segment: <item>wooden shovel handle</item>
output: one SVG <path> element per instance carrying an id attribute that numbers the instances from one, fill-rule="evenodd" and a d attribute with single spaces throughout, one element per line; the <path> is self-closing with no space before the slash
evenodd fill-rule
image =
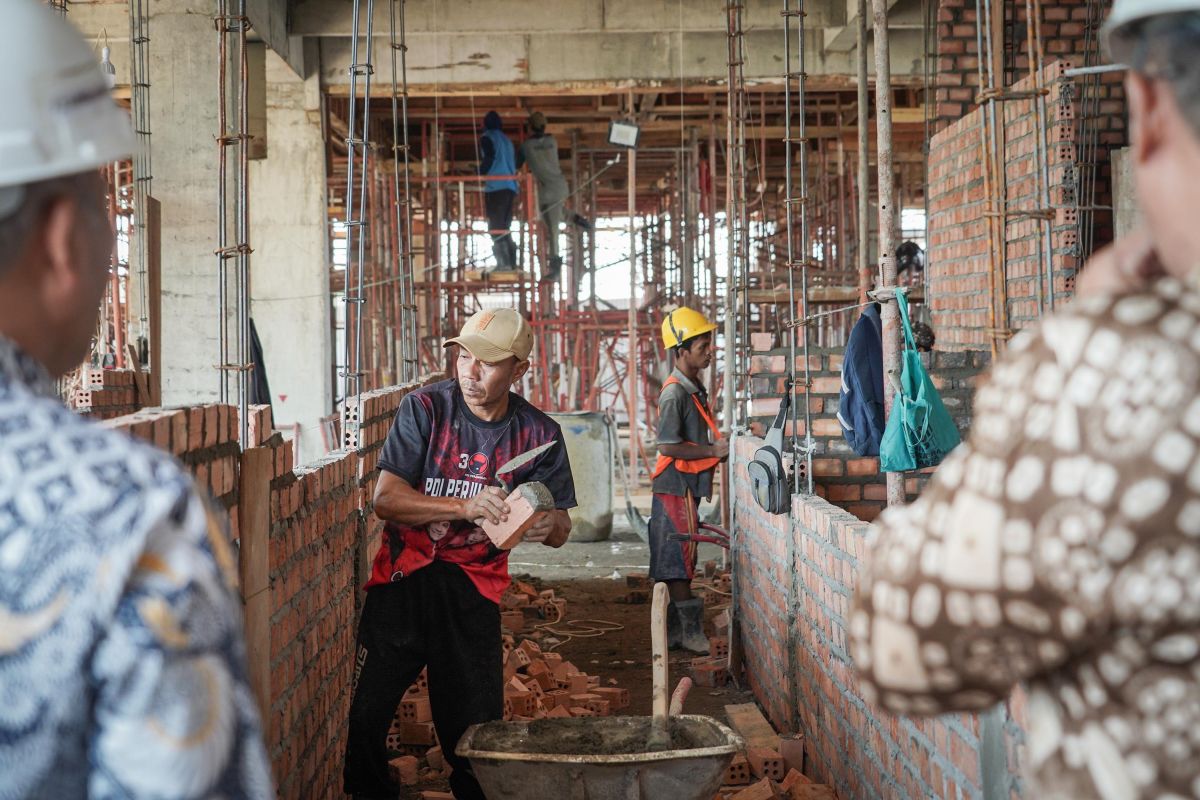
<path id="1" fill-rule="evenodd" d="M 659 582 L 654 585 L 652 599 L 651 620 L 653 696 L 652 701 L 652 714 L 656 722 L 666 725 L 669 710 L 668 677 L 667 609 L 669 601 L 666 583 Z"/>

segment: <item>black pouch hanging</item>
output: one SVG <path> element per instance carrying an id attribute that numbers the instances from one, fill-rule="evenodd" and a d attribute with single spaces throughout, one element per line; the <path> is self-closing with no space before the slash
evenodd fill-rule
<path id="1" fill-rule="evenodd" d="M 755 500 L 767 513 L 782 514 L 790 511 L 791 497 L 788 477 L 783 458 L 783 447 L 785 425 L 791 406 L 792 380 L 789 378 L 776 416 L 766 434 L 764 446 L 760 447 L 747 467 Z"/>

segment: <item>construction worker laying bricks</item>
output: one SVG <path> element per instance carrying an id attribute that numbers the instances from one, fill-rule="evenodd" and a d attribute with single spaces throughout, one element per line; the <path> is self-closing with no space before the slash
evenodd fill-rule
<path id="1" fill-rule="evenodd" d="M 658 456 L 653 478 L 653 497 L 650 524 L 650 579 L 667 583 L 671 601 L 668 611 L 668 634 L 670 647 L 698 654 L 708 653 L 708 642 L 703 629 L 703 601 L 692 594 L 691 583 L 697 562 L 697 543 L 689 538 L 698 534 L 700 499 L 711 497 L 715 467 L 728 456 L 729 446 L 714 421 L 700 375 L 712 362 L 714 355 L 713 331 L 718 327 L 694 309 L 682 307 L 667 314 L 662 325 L 663 344 L 674 356 L 674 368 L 659 393 Z"/>
<path id="2" fill-rule="evenodd" d="M 456 745 L 468 726 L 503 717 L 502 649 L 499 602 L 509 583 L 507 549 L 520 540 L 560 547 L 572 528 L 567 509 L 577 505 L 571 470 L 560 426 L 510 389 L 528 370 L 533 338 L 529 323 L 514 309 L 478 311 L 445 346 L 457 348 L 457 377 L 425 387 L 404 397 L 380 457 L 381 475 L 374 496 L 374 513 L 387 523 L 368 584 L 359 629 L 344 778 L 345 791 L 357 798 L 396 798 L 399 790 L 389 777 L 386 739 L 392 718 L 406 690 L 426 666 L 434 726 L 446 758 L 452 767 L 451 788 L 457 800 L 484 800 L 468 762 L 454 755 Z M 534 485 L 546 501 L 536 508 L 514 498 Z M 519 489 L 511 494 L 495 485 L 498 479 Z"/>

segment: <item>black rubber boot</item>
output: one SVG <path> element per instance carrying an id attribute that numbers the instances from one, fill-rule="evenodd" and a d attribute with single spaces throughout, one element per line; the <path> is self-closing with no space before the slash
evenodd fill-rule
<path id="1" fill-rule="evenodd" d="M 703 600 L 696 598 L 672 604 L 677 608 L 681 627 L 681 637 L 680 642 L 682 649 L 697 655 L 707 655 L 709 651 L 709 644 L 703 628 Z"/>

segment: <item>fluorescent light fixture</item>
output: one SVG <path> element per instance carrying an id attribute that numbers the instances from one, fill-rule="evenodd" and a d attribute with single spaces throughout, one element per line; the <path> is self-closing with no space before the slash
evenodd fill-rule
<path id="1" fill-rule="evenodd" d="M 640 133 L 639 127 L 631 122 L 614 120 L 610 122 L 608 134 L 608 143 L 615 146 L 630 148 L 636 148 Z"/>

